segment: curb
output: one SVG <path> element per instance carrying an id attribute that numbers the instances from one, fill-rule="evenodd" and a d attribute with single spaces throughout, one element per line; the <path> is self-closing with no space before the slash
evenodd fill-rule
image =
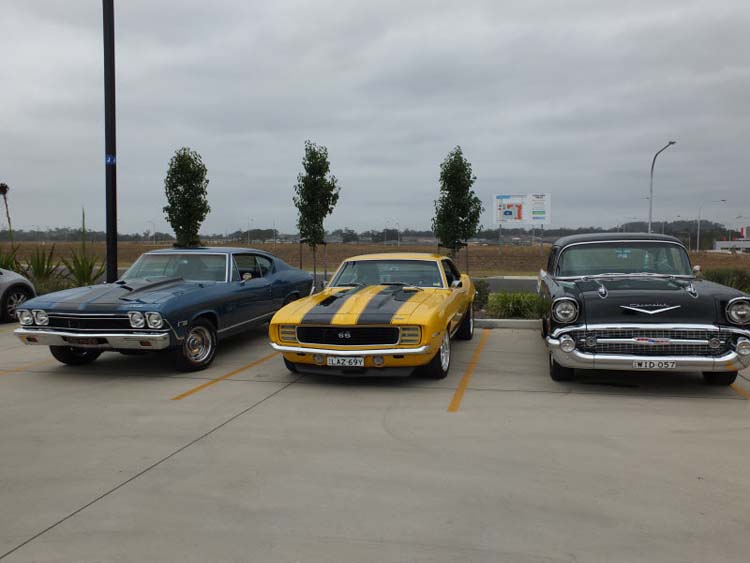
<path id="1" fill-rule="evenodd" d="M 475 319 L 475 326 L 479 328 L 500 329 L 516 329 L 537 330 L 541 330 L 541 320 L 537 319 Z"/>

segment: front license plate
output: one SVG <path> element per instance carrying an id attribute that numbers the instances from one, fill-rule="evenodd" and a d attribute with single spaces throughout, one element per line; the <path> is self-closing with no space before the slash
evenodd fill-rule
<path id="1" fill-rule="evenodd" d="M 637 370 L 654 370 L 673 369 L 677 369 L 677 362 L 673 361 L 649 361 L 644 360 L 640 361 L 633 361 L 633 368 Z"/>
<path id="2" fill-rule="evenodd" d="M 76 345 L 98 345 L 103 342 L 103 339 L 97 338 L 75 337 L 64 337 L 65 342 L 69 344 Z"/>
<path id="3" fill-rule="evenodd" d="M 327 359 L 327 365 L 335 367 L 364 367 L 364 357 L 347 357 L 329 356 Z"/>

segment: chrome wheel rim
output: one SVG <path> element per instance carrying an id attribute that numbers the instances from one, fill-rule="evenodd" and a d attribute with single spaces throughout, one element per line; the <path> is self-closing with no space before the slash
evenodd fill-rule
<path id="1" fill-rule="evenodd" d="M 185 343 L 185 352 L 188 359 L 192 362 L 197 363 L 201 363 L 210 357 L 214 346 L 213 337 L 210 331 L 204 327 L 199 326 L 193 328 L 187 336 Z"/>
<path id="2" fill-rule="evenodd" d="M 443 371 L 447 371 L 449 367 L 450 363 L 450 338 L 448 332 L 446 331 L 439 351 L 440 357 L 441 367 Z"/>
<path id="3" fill-rule="evenodd" d="M 27 294 L 19 291 L 18 292 L 14 292 L 9 295 L 6 304 L 6 311 L 9 317 L 13 319 L 17 318 L 16 312 L 18 307 L 28 300 Z"/>

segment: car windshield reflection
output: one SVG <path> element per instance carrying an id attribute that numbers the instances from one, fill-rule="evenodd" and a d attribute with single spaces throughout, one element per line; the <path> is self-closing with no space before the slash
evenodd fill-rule
<path id="1" fill-rule="evenodd" d="M 378 285 L 402 285 L 418 287 L 440 288 L 444 287 L 437 263 L 433 261 L 423 260 L 360 260 L 346 262 L 331 283 L 331 287 L 344 287 Z"/>
<path id="2" fill-rule="evenodd" d="M 612 243 L 578 244 L 566 248 L 559 258 L 556 275 L 560 277 L 575 277 L 660 276 L 692 276 L 689 259 L 684 248 L 678 244 L 643 242 L 614 242 Z"/>
<path id="3" fill-rule="evenodd" d="M 226 282 L 226 257 L 222 255 L 187 253 L 171 253 L 169 254 L 146 254 L 140 257 L 122 277 L 124 281 L 138 279 L 158 280 L 164 278 L 178 277 L 187 281 L 204 282 Z"/>

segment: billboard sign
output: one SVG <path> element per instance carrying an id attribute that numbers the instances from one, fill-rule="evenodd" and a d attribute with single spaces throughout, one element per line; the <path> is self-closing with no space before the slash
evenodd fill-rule
<path id="1" fill-rule="evenodd" d="M 533 193 L 531 194 L 499 194 L 495 196 L 495 220 L 497 225 L 510 224 L 526 224 L 547 225 L 551 223 L 551 195 L 546 193 Z"/>

